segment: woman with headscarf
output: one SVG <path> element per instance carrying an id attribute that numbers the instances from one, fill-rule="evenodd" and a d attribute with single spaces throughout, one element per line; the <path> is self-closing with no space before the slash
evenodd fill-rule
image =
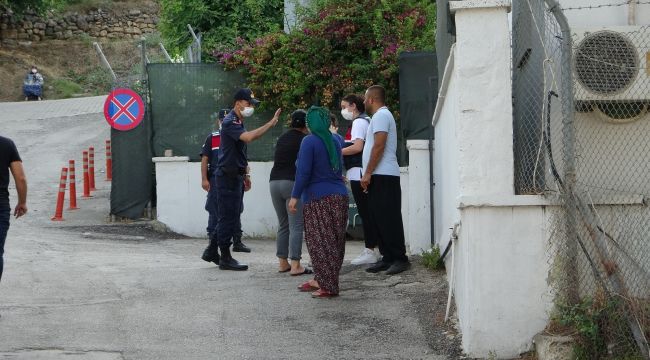
<path id="1" fill-rule="evenodd" d="M 348 197 L 342 173 L 343 165 L 341 141 L 329 131 L 330 119 L 329 112 L 324 108 L 312 106 L 307 113 L 307 125 L 311 133 L 303 139 L 298 155 L 295 181 L 288 210 L 294 214 L 297 210 L 298 198 L 302 198 L 305 235 L 305 241 L 310 255 L 315 278 L 299 286 L 300 291 L 312 291 L 313 298 L 327 298 L 339 295 L 339 275 L 345 251 L 345 237 L 348 207 Z"/>

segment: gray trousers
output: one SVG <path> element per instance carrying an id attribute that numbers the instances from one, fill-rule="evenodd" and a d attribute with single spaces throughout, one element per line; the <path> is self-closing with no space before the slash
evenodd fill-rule
<path id="1" fill-rule="evenodd" d="M 278 220 L 278 227 L 276 243 L 277 247 L 276 254 L 278 258 L 297 260 L 301 259 L 304 226 L 303 217 L 302 202 L 298 200 L 297 211 L 294 215 L 288 212 L 287 207 L 289 201 L 291 197 L 294 181 L 288 180 L 272 180 L 270 183 L 270 192 L 272 201 Z"/>

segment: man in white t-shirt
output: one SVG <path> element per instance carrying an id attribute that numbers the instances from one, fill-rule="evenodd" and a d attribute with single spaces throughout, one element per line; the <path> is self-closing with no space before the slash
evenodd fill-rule
<path id="1" fill-rule="evenodd" d="M 367 193 L 363 192 L 360 183 L 362 175 L 362 154 L 368 127 L 370 123 L 370 118 L 365 112 L 364 97 L 354 94 L 350 94 L 341 99 L 341 114 L 344 119 L 353 122 L 345 137 L 345 146 L 342 150 L 345 167 L 347 171 L 346 176 L 349 181 L 352 193 L 363 228 L 365 247 L 359 255 L 350 264 L 357 265 L 370 264 L 375 263 L 378 259 L 376 235 L 375 237 L 372 232 L 373 228 L 369 225 L 369 221 Z"/>
<path id="2" fill-rule="evenodd" d="M 369 221 L 375 235 L 377 236 L 377 241 L 382 258 L 367 269 L 368 272 L 375 273 L 386 270 L 386 274 L 390 275 L 400 273 L 410 268 L 410 263 L 406 255 L 404 231 L 401 210 L 401 200 L 400 171 L 396 156 L 397 146 L 397 133 L 395 120 L 392 114 L 385 105 L 385 89 L 375 84 L 366 91 L 364 104 L 367 112 L 373 115 L 368 129 L 364 146 L 362 160 L 363 175 L 361 179 L 361 188 L 368 193 Z"/>

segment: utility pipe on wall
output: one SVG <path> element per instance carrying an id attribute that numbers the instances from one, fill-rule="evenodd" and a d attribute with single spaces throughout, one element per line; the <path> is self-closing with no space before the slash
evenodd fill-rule
<path id="1" fill-rule="evenodd" d="M 637 0 L 629 0 L 628 7 L 628 25 L 636 25 L 636 8 Z"/>

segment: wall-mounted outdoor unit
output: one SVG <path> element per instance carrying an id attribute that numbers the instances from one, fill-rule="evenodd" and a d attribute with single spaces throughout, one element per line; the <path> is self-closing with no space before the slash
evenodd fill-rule
<path id="1" fill-rule="evenodd" d="M 650 26 L 619 26 L 617 27 L 600 27 L 573 29 L 573 44 L 574 74 L 576 82 L 575 97 L 576 101 L 650 101 L 650 73 L 647 66 L 650 47 Z"/>
<path id="2" fill-rule="evenodd" d="M 575 85 L 574 92 L 577 110 L 583 112 L 595 111 L 604 121 L 622 123 L 637 120 L 647 113 L 650 106 L 650 70 L 647 65 L 650 58 L 650 26 L 618 26 L 614 27 L 603 27 L 581 28 L 572 30 L 573 36 L 573 65 Z"/>

